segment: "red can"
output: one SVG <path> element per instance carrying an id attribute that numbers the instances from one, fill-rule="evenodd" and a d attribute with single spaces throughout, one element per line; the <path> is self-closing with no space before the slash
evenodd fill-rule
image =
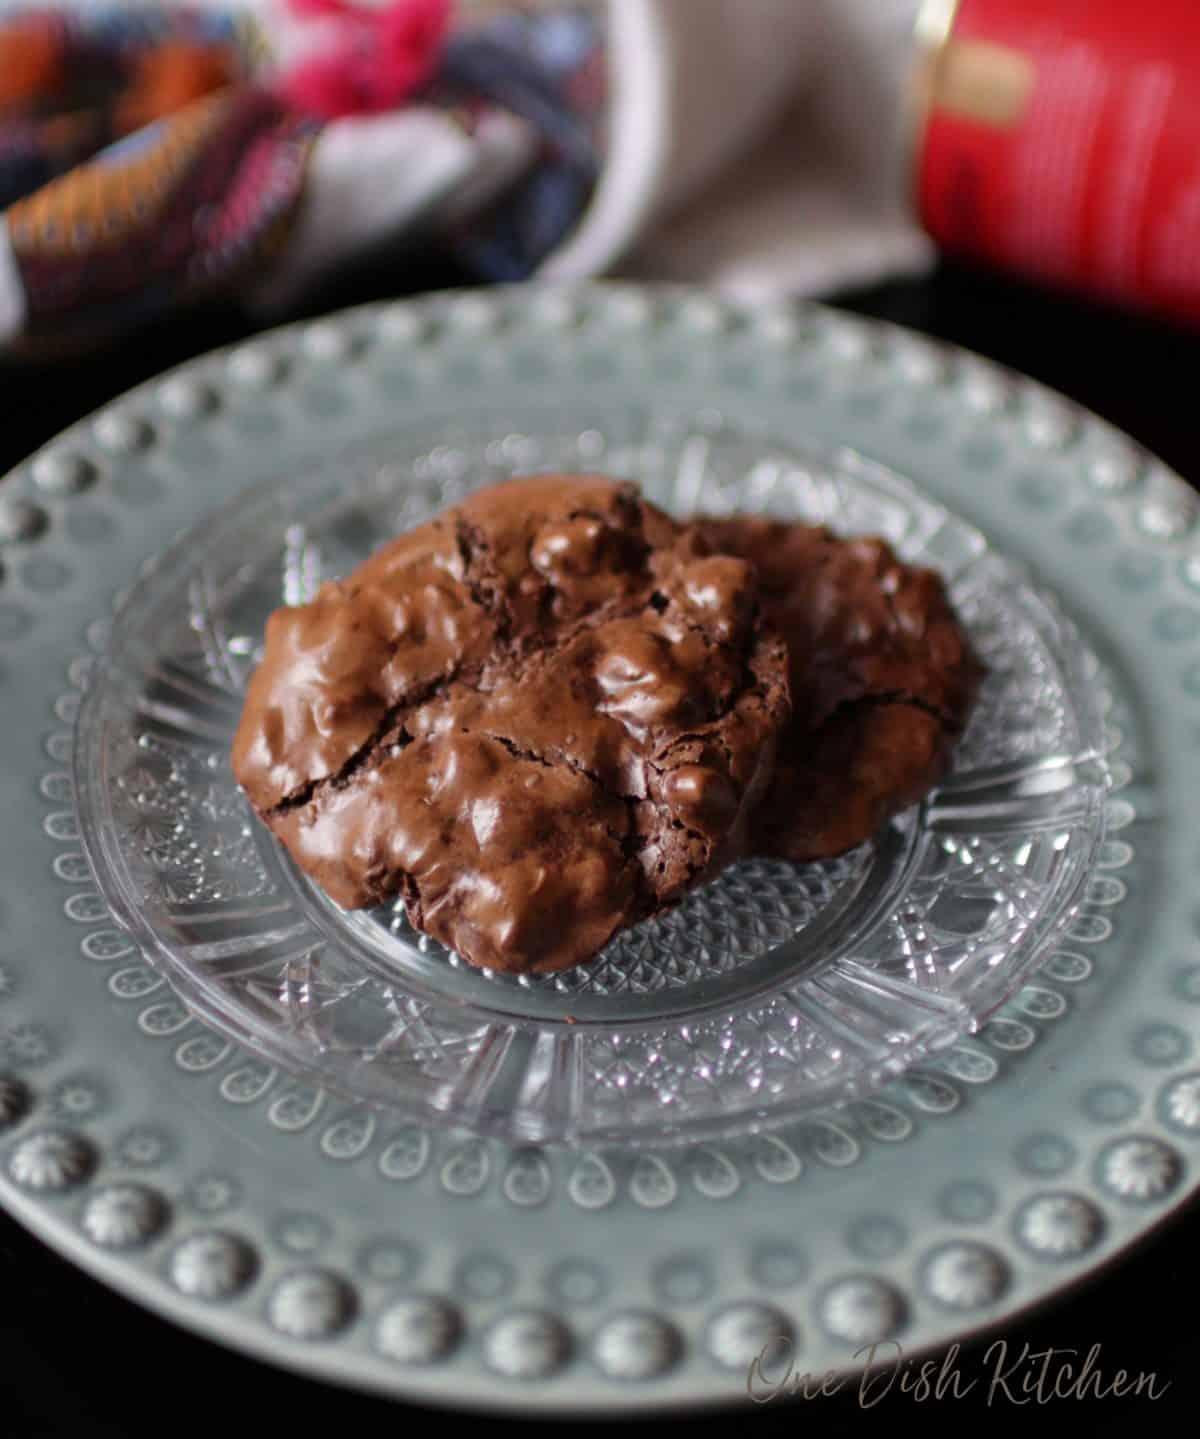
<path id="1" fill-rule="evenodd" d="M 1155 310 L 1200 325 L 1200 0 L 928 0 L 920 22 L 927 45 L 921 80 L 921 119 L 917 147 L 917 195 L 922 224 L 945 251 L 1123 304 Z"/>

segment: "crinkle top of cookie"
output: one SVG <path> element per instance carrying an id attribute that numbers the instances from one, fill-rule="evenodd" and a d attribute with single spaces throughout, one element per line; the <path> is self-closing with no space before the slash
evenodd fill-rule
<path id="1" fill-rule="evenodd" d="M 760 614 L 753 569 L 742 559 L 712 554 L 697 535 L 642 500 L 635 485 L 598 478 L 551 476 L 495 485 L 384 548 L 345 580 L 325 584 L 311 604 L 278 611 L 269 620 L 264 659 L 252 679 L 233 751 L 234 772 L 256 808 L 298 861 L 340 903 L 352 908 L 403 895 L 412 921 L 477 964 L 521 971 L 562 967 L 592 956 L 616 930 L 672 903 L 690 886 L 746 850 L 748 819 L 774 767 L 774 741 L 788 714 L 785 649 Z"/>

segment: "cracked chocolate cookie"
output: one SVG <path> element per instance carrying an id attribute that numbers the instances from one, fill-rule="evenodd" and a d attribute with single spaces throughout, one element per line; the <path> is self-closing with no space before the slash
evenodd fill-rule
<path id="1" fill-rule="evenodd" d="M 968 713 L 979 671 L 936 572 L 903 564 L 880 538 L 840 539 L 822 527 L 789 524 L 757 517 L 698 520 L 698 533 L 714 551 L 747 559 L 755 566 L 763 607 L 787 642 L 792 719 L 779 742 L 777 766 L 769 795 L 754 817 L 752 847 L 757 851 L 800 862 L 839 855 L 875 834 L 887 819 L 923 797 L 943 773 Z"/>
<path id="2" fill-rule="evenodd" d="M 785 645 L 761 613 L 753 568 L 742 558 L 711 553 L 696 533 L 642 501 L 635 485 L 585 477 L 542 477 L 494 486 L 385 547 L 345 580 L 327 583 L 310 604 L 276 611 L 268 621 L 264 659 L 252 678 L 233 749 L 233 771 L 256 810 L 306 871 L 343 907 L 367 907 L 401 895 L 412 923 L 477 965 L 519 973 L 560 969 L 593 957 L 616 931 L 675 903 L 686 890 L 747 851 L 750 819 L 774 770 L 775 740 L 789 715 Z"/>

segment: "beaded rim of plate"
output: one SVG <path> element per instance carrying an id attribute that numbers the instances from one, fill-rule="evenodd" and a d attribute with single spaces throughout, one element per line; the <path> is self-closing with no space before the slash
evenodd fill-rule
<path id="1" fill-rule="evenodd" d="M 268 1235 L 238 1214 L 239 1178 L 228 1171 L 174 1177 L 171 1134 L 152 1118 L 116 1128 L 102 1076 L 72 1076 L 52 1017 L 26 1007 L 21 961 L 0 965 L 5 1077 L 0 1082 L 0 1186 L 8 1208 L 87 1269 L 193 1328 L 340 1381 L 457 1404 L 609 1410 L 737 1398 L 747 1337 L 804 1329 L 812 1357 L 835 1335 L 845 1344 L 897 1331 L 910 1355 L 1012 1317 L 1080 1277 L 1185 1202 L 1196 1184 L 1191 1148 L 1200 1132 L 1200 1085 L 1188 1008 L 1200 1002 L 1200 965 L 1159 954 L 1148 957 L 1137 1015 L 1120 1018 L 1127 1039 L 1092 1076 L 1059 1132 L 1032 1132 L 1012 1153 L 991 1153 L 985 1173 L 948 1179 L 918 1241 L 881 1219 L 830 1238 L 837 1272 L 814 1288 L 805 1278 L 809 1258 L 787 1240 L 748 1254 L 742 1283 L 771 1300 L 712 1300 L 702 1264 L 661 1275 L 649 1310 L 603 1294 L 596 1315 L 575 1317 L 570 1296 L 598 1291 L 587 1269 L 548 1276 L 541 1307 L 507 1300 L 503 1265 L 462 1271 L 461 1283 L 501 1285 L 486 1302 L 471 1289 L 435 1285 L 381 1298 L 373 1275 L 402 1276 L 411 1257 L 383 1240 L 362 1250 L 361 1269 L 289 1259 L 320 1233 L 320 1223 L 280 1223 Z M 1200 659 L 1188 658 L 1200 632 L 1194 498 L 1177 479 L 1102 422 L 997 367 L 898 331 L 803 306 L 768 318 L 687 293 L 588 287 L 554 309 L 552 325 L 582 336 L 599 314 L 624 328 L 687 331 L 691 305 L 704 306 L 704 332 L 752 336 L 760 363 L 805 393 L 815 382 L 796 365 L 798 346 L 811 346 L 847 383 L 849 415 L 882 383 L 901 386 L 909 438 L 932 442 L 938 427 L 922 396 L 946 385 L 982 418 L 968 443 L 973 463 L 994 468 L 1006 450 L 1072 467 L 1062 484 L 1080 504 L 1061 532 L 1084 553 L 1123 537 L 1112 574 L 1130 596 L 1167 588 L 1147 640 L 1174 657 L 1184 696 L 1200 696 Z M 706 1145 L 672 1158 L 648 1155 L 631 1168 L 550 1150 L 538 1157 L 580 1213 L 607 1215 L 618 1196 L 646 1209 L 736 1193 L 765 1195 L 947 1122 L 972 1091 L 1035 1052 L 1093 980 L 1130 880 L 1145 779 L 1129 740 L 1139 723 L 1119 692 L 1112 712 L 1114 788 L 1098 889 L 1081 908 L 1077 932 L 1019 997 L 939 1069 L 802 1136 L 762 1136 L 749 1151 L 723 1155 Z M 70 733 L 61 727 L 42 737 L 53 767 L 41 776 L 58 881 L 72 887 L 67 907 L 83 952 L 152 1043 L 171 1045 L 216 1080 L 233 1123 L 264 1105 L 298 1133 L 319 1122 L 325 1159 L 373 1158 L 387 1177 L 484 1175 L 475 1193 L 531 1194 L 528 1178 L 505 1185 L 508 1170 L 532 1161 L 504 1147 L 416 1130 L 391 1135 L 324 1116 L 323 1106 L 185 1019 L 90 894 L 70 805 Z M 84 453 L 90 464 L 25 467 L 0 504 L 0 684 L 10 655 L 36 633 L 36 608 L 73 580 L 70 546 L 103 539 L 124 505 L 154 504 L 163 481 L 130 465 L 83 424 L 49 448 Z M 157 407 L 158 381 L 119 403 L 147 421 L 138 443 L 173 445 L 222 411 L 233 353 L 209 357 L 175 379 L 204 397 Z M 406 347 L 447 327 L 461 296 L 354 312 L 334 322 L 384 341 L 395 324 Z M 471 297 L 493 334 L 536 322 L 517 294 Z M 265 385 L 305 365 L 300 327 L 257 341 L 284 358 Z M 60 725 L 71 725 L 86 664 L 72 663 L 71 688 L 54 703 Z M 1036 515 L 1051 499 L 1033 483 L 1020 500 Z M 937 363 L 901 364 L 919 350 Z M 85 483 L 55 489 L 64 473 Z M 718 364 L 711 344 L 697 363 Z"/>

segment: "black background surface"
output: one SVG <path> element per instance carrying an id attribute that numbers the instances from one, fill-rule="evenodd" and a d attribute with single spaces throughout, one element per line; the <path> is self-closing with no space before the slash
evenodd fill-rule
<path id="1" fill-rule="evenodd" d="M 250 1360 L 185 1333 L 93 1282 L 0 1213 L 0 1439 L 34 1435 L 104 1436 L 243 1433 L 275 1436 L 412 1434 L 449 1422 L 445 1415 L 316 1383 Z M 1129 1433 L 1132 1425 L 1160 1429 L 1193 1423 L 1200 1408 L 1200 1333 L 1193 1263 L 1200 1239 L 1200 1210 L 1193 1209 L 1164 1224 L 1149 1241 L 1076 1292 L 1004 1330 L 1010 1352 L 1101 1348 L 1102 1373 L 1155 1371 L 1161 1399 L 1029 1401 L 1020 1408 L 996 1390 L 990 1404 L 983 1343 L 964 1349 L 956 1368 L 979 1382 L 966 1398 L 922 1402 L 896 1391 L 868 1410 L 852 1385 L 834 1399 L 753 1405 L 744 1397 L 720 1414 L 621 1422 L 622 1431 L 728 1432 L 731 1425 L 754 1423 L 766 1433 L 870 1434 L 912 1422 L 927 1432 L 997 1433 L 1079 1423 L 1085 1433 Z M 1042 380 L 1118 424 L 1194 482 L 1200 477 L 1200 434 L 1197 427 L 1200 334 L 1107 311 L 946 264 L 929 278 L 840 296 L 835 303 L 955 342 Z M 0 369 L 0 474 L 70 423 L 142 380 L 249 331 L 248 321 L 231 308 L 173 322 L 104 354 L 65 366 Z M 310 312 L 457 282 L 455 274 L 407 265 L 403 273 L 365 272 L 315 300 Z M 501 1439 L 529 1428 L 529 1420 L 474 1416 L 470 1427 Z M 571 1426 L 595 1430 L 609 1425 L 573 1420 Z"/>

